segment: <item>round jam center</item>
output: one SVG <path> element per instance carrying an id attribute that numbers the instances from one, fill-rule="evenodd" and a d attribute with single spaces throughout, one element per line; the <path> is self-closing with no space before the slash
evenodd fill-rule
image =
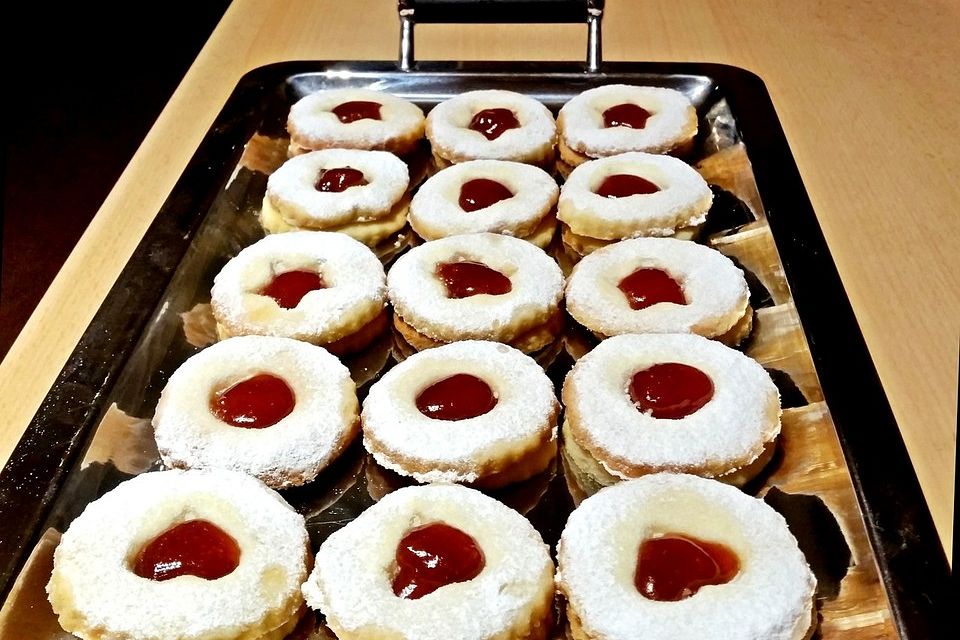
<path id="1" fill-rule="evenodd" d="M 418 599 L 446 585 L 471 580 L 481 572 L 485 564 L 484 555 L 474 539 L 459 529 L 442 523 L 433 523 L 413 529 L 405 535 L 398 545 L 396 555 L 397 572 L 393 581 L 393 591 L 399 598 Z"/>
<path id="2" fill-rule="evenodd" d="M 264 428 L 274 425 L 293 411 L 296 403 L 294 393 L 284 380 L 269 374 L 260 374 L 237 383 L 225 390 L 214 394 L 210 402 L 210 410 L 218 419 L 233 426 L 247 428 Z"/>
<path id="3" fill-rule="evenodd" d="M 469 124 L 469 128 L 480 133 L 489 140 L 494 140 L 501 136 L 505 131 L 520 127 L 520 123 L 512 111 L 505 108 L 494 108 L 490 109 L 485 109 L 476 113 Z"/>
<path id="4" fill-rule="evenodd" d="M 366 119 L 381 120 L 381 104 L 376 102 L 368 101 L 349 101 L 336 106 L 331 110 L 338 118 L 343 123 L 348 124 L 360 120 Z"/>
<path id="5" fill-rule="evenodd" d="M 290 309 L 297 307 L 301 300 L 308 292 L 326 288 L 323 278 L 317 272 L 302 270 L 296 270 L 275 275 L 272 281 L 261 290 L 260 294 L 274 299 L 281 308 Z"/>
<path id="6" fill-rule="evenodd" d="M 368 184 L 363 173 L 359 170 L 348 167 L 340 167 L 323 170 L 318 177 L 315 187 L 318 191 L 327 192 L 339 193 L 356 186 L 360 186 Z"/>
<path id="7" fill-rule="evenodd" d="M 693 596 L 702 586 L 724 584 L 733 579 L 739 571 L 739 559 L 731 549 L 722 544 L 708 542 L 679 534 L 668 534 L 662 537 L 645 540 L 640 546 L 635 575 L 635 585 L 638 591 L 648 599 L 659 601 L 677 601 Z"/>
<path id="8" fill-rule="evenodd" d="M 133 568 L 135 575 L 157 581 L 164 581 L 183 575 L 190 575 L 213 581 L 229 574 L 237 568 L 240 558 L 240 548 L 234 539 L 214 524 L 205 520 L 190 520 L 177 525 L 158 536 L 141 549 Z"/>
<path id="9" fill-rule="evenodd" d="M 655 184 L 639 176 L 628 174 L 615 174 L 609 176 L 604 179 L 595 192 L 602 197 L 613 198 L 618 198 L 656 193 L 661 189 Z"/>
<path id="10" fill-rule="evenodd" d="M 415 400 L 418 410 L 427 417 L 440 420 L 451 421 L 462 420 L 479 416 L 488 412 L 496 406 L 497 400 L 489 385 L 481 379 L 469 374 L 456 374 L 433 384 L 422 391 Z"/>
<path id="11" fill-rule="evenodd" d="M 661 363 L 635 373 L 629 386 L 630 397 L 640 411 L 658 419 L 679 419 L 694 413 L 705 405 L 713 397 L 714 387 L 710 378 L 697 368 L 682 363 Z"/>
<path id="12" fill-rule="evenodd" d="M 512 289 L 511 281 L 507 276 L 481 263 L 466 261 L 453 263 L 441 263 L 437 265 L 436 274 L 446 287 L 448 298 L 458 299 L 481 294 L 498 295 L 509 293 Z"/>
<path id="13" fill-rule="evenodd" d="M 645 109 L 635 104 L 629 103 L 624 103 L 609 108 L 603 112 L 603 116 L 604 126 L 608 128 L 621 126 L 636 129 L 643 129 L 652 114 Z"/>
<path id="14" fill-rule="evenodd" d="M 640 268 L 625 277 L 619 282 L 618 287 L 625 297 L 631 308 L 635 310 L 640 310 L 659 303 L 672 303 L 682 305 L 688 304 L 679 283 L 664 271 L 656 268 Z"/>
<path id="15" fill-rule="evenodd" d="M 496 203 L 510 198 L 514 195 L 507 187 L 496 181 L 483 178 L 466 181 L 461 187 L 459 197 L 459 207 L 466 212 L 471 212 L 488 207 Z"/>

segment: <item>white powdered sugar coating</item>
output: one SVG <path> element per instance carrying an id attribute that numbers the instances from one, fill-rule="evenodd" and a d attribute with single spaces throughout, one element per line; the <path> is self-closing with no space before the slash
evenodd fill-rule
<path id="1" fill-rule="evenodd" d="M 563 141 L 573 150 L 591 157 L 604 157 L 631 151 L 643 151 L 655 153 L 667 152 L 681 143 L 692 138 L 697 132 L 697 119 L 695 110 L 690 101 L 681 93 L 673 89 L 614 84 L 599 87 L 585 91 L 572 99 L 561 108 L 558 117 Z M 622 126 L 604 127 L 603 113 L 611 107 L 625 103 L 636 104 L 651 113 L 644 128 L 636 129 Z"/>
<path id="2" fill-rule="evenodd" d="M 328 89 L 311 94 L 301 99 L 292 106 L 289 114 L 287 127 L 293 143 L 309 149 L 334 147 L 367 149 L 388 148 L 405 138 L 422 138 L 424 115 L 421 109 L 413 103 L 388 93 L 366 89 Z M 380 103 L 380 119 L 363 119 L 348 123 L 342 123 L 332 110 L 345 102 L 363 101 Z"/>
<path id="3" fill-rule="evenodd" d="M 389 215 L 394 205 L 405 195 L 409 182 L 408 167 L 402 160 L 389 152 L 342 149 L 327 149 L 307 153 L 289 159 L 268 178 L 265 198 L 274 206 L 285 221 L 294 226 L 322 228 L 377 219 Z M 368 184 L 350 187 L 340 192 L 325 192 L 317 189 L 316 184 L 322 171 L 335 168 L 351 168 L 362 172 Z"/>
<path id="4" fill-rule="evenodd" d="M 783 517 L 763 502 L 725 484 L 688 475 L 662 473 L 607 487 L 583 502 L 570 516 L 560 540 L 558 582 L 568 601 L 568 608 L 577 616 L 587 637 L 615 640 L 634 640 L 640 628 L 647 640 L 675 640 L 680 637 L 707 640 L 802 640 L 810 629 L 816 580 Z M 672 533 L 724 544 L 735 552 L 740 562 L 740 572 L 727 584 L 702 586 L 693 596 L 677 601 L 656 601 L 642 596 L 633 583 L 638 551 L 643 540 Z"/>
<path id="5" fill-rule="evenodd" d="M 385 274 L 381 263 L 369 248 L 344 234 L 318 231 L 300 231 L 268 236 L 247 247 L 227 263 L 215 278 L 211 294 L 214 314 L 218 322 L 228 328 L 233 335 L 250 334 L 279 336 L 324 343 L 333 341 L 357 329 L 383 311 L 386 298 Z M 299 269 L 315 271 L 322 275 L 326 288 L 308 292 L 294 309 L 281 308 L 274 299 L 259 293 L 278 274 Z"/>
<path id="6" fill-rule="evenodd" d="M 368 445 L 379 464 L 415 478 L 419 482 L 472 482 L 478 479 L 477 473 L 462 473 L 461 468 L 479 468 L 556 439 L 556 416 L 559 406 L 554 393 L 553 384 L 535 360 L 516 349 L 499 343 L 480 341 L 462 341 L 419 352 L 390 370 L 371 388 L 363 406 L 362 419 L 365 445 L 369 438 L 377 442 L 376 452 Z M 415 403 L 417 396 L 428 387 L 451 376 L 465 373 L 481 379 L 490 387 L 498 403 L 488 413 L 472 418 L 454 421 L 432 419 L 421 413 Z M 406 468 L 405 461 L 431 468 L 425 474 Z"/>
<path id="7" fill-rule="evenodd" d="M 496 232 L 517 237 L 529 235 L 556 204 L 560 189 L 550 175 L 538 167 L 520 163 L 496 160 L 474 160 L 451 166 L 435 174 L 422 185 L 411 202 L 409 218 L 411 226 L 422 237 L 429 240 L 460 234 L 482 232 Z M 512 192 L 513 196 L 487 207 L 470 212 L 464 211 L 459 204 L 460 191 L 463 184 L 473 179 L 486 179 L 498 182 Z"/>
<path id="8" fill-rule="evenodd" d="M 565 294 L 566 308 L 572 317 L 591 330 L 606 336 L 628 333 L 675 333 L 690 332 L 709 337 L 722 335 L 737 323 L 746 311 L 749 300 L 749 291 L 742 271 L 728 258 L 718 251 L 692 242 L 667 238 L 640 238 L 619 242 L 591 253 L 576 265 L 568 280 Z M 687 304 L 659 303 L 637 310 L 631 308 L 628 298 L 618 287 L 622 279 L 642 268 L 660 269 L 670 275 L 680 286 Z"/>
<path id="9" fill-rule="evenodd" d="M 172 375 L 162 393 L 153 419 L 156 441 L 165 465 L 192 468 L 219 468 L 236 470 L 256 476 L 274 488 L 309 482 L 336 457 L 356 434 L 358 405 L 355 387 L 348 369 L 334 356 L 321 347 L 286 338 L 259 336 L 242 336 L 228 339 L 215 344 L 188 359 Z M 268 374 L 283 379 L 293 392 L 295 403 L 293 411 L 274 425 L 263 428 L 240 428 L 220 420 L 210 410 L 211 397 L 239 382 L 261 374 Z"/>
<path id="10" fill-rule="evenodd" d="M 390 270 L 387 279 L 390 301 L 402 319 L 421 333 L 436 340 L 451 342 L 456 340 L 477 339 L 508 340 L 533 326 L 543 323 L 556 311 L 563 292 L 564 278 L 558 264 L 542 250 L 527 241 L 498 234 L 480 233 L 452 236 L 420 245 L 399 258 Z M 437 264 L 462 261 L 479 262 L 509 278 L 513 289 L 509 293 L 494 296 L 483 294 L 458 299 L 448 298 L 446 286 L 436 275 Z"/>
<path id="11" fill-rule="evenodd" d="M 55 610 L 71 607 L 74 619 L 81 617 L 87 629 L 110 630 L 103 637 L 149 640 L 208 637 L 235 638 L 272 618 L 282 617 L 281 623 L 293 615 L 302 602 L 298 589 L 306 575 L 309 544 L 304 521 L 283 499 L 256 479 L 238 472 L 222 471 L 169 471 L 145 473 L 125 482 L 89 505 L 67 530 L 54 554 L 54 570 L 47 590 Z M 131 568 L 142 548 L 162 533 L 180 523 L 195 519 L 210 521 L 236 540 L 241 550 L 239 565 L 233 572 L 214 581 L 187 575 L 160 582 L 137 576 Z"/>
<path id="12" fill-rule="evenodd" d="M 474 159 L 493 159 L 523 161 L 529 159 L 536 159 L 552 150 L 556 136 L 556 124 L 549 109 L 534 99 L 519 93 L 502 90 L 481 90 L 464 93 L 440 103 L 427 116 L 426 132 L 436 152 L 447 158 L 454 157 L 459 161 Z M 479 111 L 495 108 L 505 108 L 511 110 L 520 124 L 517 128 L 507 130 L 493 140 L 489 140 L 482 134 L 469 128 L 470 122 Z"/>
<path id="13" fill-rule="evenodd" d="M 739 352 L 715 341 L 691 334 L 644 334 L 615 336 L 607 339 L 578 361 L 568 374 L 564 384 L 563 398 L 569 410 L 575 410 L 579 419 L 576 431 L 579 445 L 590 452 L 611 473 L 622 478 L 627 476 L 613 468 L 619 465 L 671 470 L 718 466 L 727 473 L 758 457 L 766 444 L 780 433 L 780 407 L 778 390 L 761 365 Z M 713 397 L 694 413 L 678 419 L 658 419 L 638 410 L 629 394 L 629 386 L 635 373 L 661 363 L 681 363 L 697 368 L 710 378 L 714 387 Z"/>
<path id="14" fill-rule="evenodd" d="M 558 203 L 558 218 L 569 226 L 574 233 L 602 239 L 616 239 L 644 236 L 672 236 L 678 228 L 700 225 L 705 221 L 713 199 L 709 186 L 696 170 L 677 158 L 639 152 L 633 152 L 583 163 L 573 170 L 562 187 Z M 655 193 L 616 198 L 603 197 L 596 192 L 606 177 L 617 174 L 637 175 L 655 184 L 661 189 Z"/>
<path id="15" fill-rule="evenodd" d="M 309 605 L 325 614 L 329 626 L 340 637 L 356 637 L 415 638 L 419 640 L 483 640 L 496 637 L 525 637 L 523 626 L 533 609 L 552 597 L 552 560 L 539 534 L 523 516 L 480 492 L 457 485 L 432 485 L 402 488 L 386 496 L 324 542 L 317 555 L 314 569 L 302 590 Z M 484 553 L 485 566 L 479 575 L 468 581 L 446 585 L 418 599 L 401 599 L 393 594 L 392 583 L 397 545 L 411 528 L 435 522 L 448 524 L 471 536 Z M 516 628 L 515 636 L 506 632 Z"/>

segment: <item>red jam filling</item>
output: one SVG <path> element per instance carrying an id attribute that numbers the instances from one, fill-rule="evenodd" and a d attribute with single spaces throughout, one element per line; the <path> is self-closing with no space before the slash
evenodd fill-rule
<path id="1" fill-rule="evenodd" d="M 240 548 L 233 538 L 214 524 L 205 520 L 190 520 L 174 526 L 151 541 L 140 551 L 134 566 L 134 573 L 140 577 L 158 581 L 164 581 L 183 575 L 190 575 L 213 581 L 229 574 L 237 568 L 240 558 Z"/>
<path id="2" fill-rule="evenodd" d="M 608 128 L 621 126 L 636 129 L 643 129 L 646 125 L 647 121 L 652 115 L 649 111 L 637 105 L 630 103 L 623 103 L 609 108 L 603 112 L 603 116 L 604 126 Z"/>
<path id="3" fill-rule="evenodd" d="M 694 413 L 705 405 L 713 397 L 714 387 L 710 378 L 697 368 L 682 363 L 660 363 L 635 373 L 629 386 L 630 397 L 640 411 L 658 419 L 679 419 Z"/>
<path id="4" fill-rule="evenodd" d="M 211 412 L 220 420 L 236 427 L 260 429 L 274 425 L 292 412 L 296 403 L 293 391 L 283 379 L 269 374 L 260 374 L 237 383 L 225 390 L 214 394 L 210 402 Z"/>
<path id="5" fill-rule="evenodd" d="M 331 110 L 338 118 L 343 123 L 348 124 L 360 120 L 367 119 L 382 120 L 380 111 L 382 104 L 370 101 L 349 101 L 336 106 Z"/>
<path id="6" fill-rule="evenodd" d="M 458 299 L 481 294 L 498 295 L 509 293 L 512 289 L 511 281 L 507 276 L 481 263 L 467 261 L 451 263 L 441 263 L 437 265 L 436 274 L 446 287 L 448 297 Z"/>
<path id="7" fill-rule="evenodd" d="M 399 598 L 418 599 L 446 585 L 471 580 L 481 572 L 485 564 L 483 552 L 472 537 L 457 528 L 441 523 L 434 523 L 411 529 L 398 544 L 396 555 L 397 571 L 393 581 L 393 591 Z"/>
<path id="8" fill-rule="evenodd" d="M 325 192 L 339 193 L 356 186 L 360 186 L 368 184 L 363 173 L 359 170 L 348 167 L 340 167 L 323 170 L 318 177 L 315 187 L 318 191 Z"/>
<path id="9" fill-rule="evenodd" d="M 606 177 L 596 190 L 595 193 L 603 197 L 612 198 L 617 198 L 628 197 L 633 195 L 650 194 L 660 191 L 660 188 L 655 184 L 639 176 L 628 174 L 616 174 Z"/>
<path id="10" fill-rule="evenodd" d="M 493 180 L 482 178 L 468 180 L 461 187 L 459 197 L 459 207 L 466 212 L 471 212 L 488 207 L 498 202 L 511 198 L 514 194 L 502 184 Z"/>
<path id="11" fill-rule="evenodd" d="M 275 275 L 272 281 L 263 288 L 259 293 L 275 300 L 280 307 L 287 309 L 295 308 L 306 294 L 312 291 L 327 288 L 321 275 L 312 271 L 296 270 Z"/>
<path id="12" fill-rule="evenodd" d="M 488 384 L 481 379 L 469 374 L 456 374 L 433 384 L 422 391 L 415 400 L 418 410 L 427 417 L 440 420 L 451 421 L 462 420 L 479 416 L 488 412 L 496 406 L 497 400 Z"/>
<path id="13" fill-rule="evenodd" d="M 703 586 L 725 584 L 734 578 L 739 571 L 739 559 L 731 549 L 722 544 L 707 542 L 680 534 L 668 534 L 662 537 L 645 540 L 640 546 L 635 575 L 635 587 L 645 598 L 658 601 L 678 601 L 692 596 Z"/>
<path id="14" fill-rule="evenodd" d="M 624 295 L 632 309 L 639 310 L 660 303 L 672 303 L 682 305 L 688 304 L 679 283 L 664 271 L 656 268 L 640 268 L 625 277 L 619 282 L 618 287 Z"/>
<path id="15" fill-rule="evenodd" d="M 489 140 L 493 140 L 499 138 L 505 131 L 520 127 L 520 123 L 515 114 L 511 110 L 504 108 L 483 109 L 475 114 L 468 126 L 471 130 L 477 131 Z"/>

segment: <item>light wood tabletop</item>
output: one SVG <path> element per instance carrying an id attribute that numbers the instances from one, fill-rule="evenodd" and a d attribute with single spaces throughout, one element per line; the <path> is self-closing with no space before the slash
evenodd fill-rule
<path id="1" fill-rule="evenodd" d="M 896 417 L 947 552 L 952 547 L 960 309 L 960 137 L 960 76 L 949 66 L 960 58 L 960 3 L 944 0 L 889 3 L 861 0 L 809 0 L 802 2 L 758 0 L 608 0 L 603 32 L 605 60 L 718 62 L 745 67 L 765 80 Z M 0 367 L 0 461 L 5 461 L 82 333 L 239 78 L 254 67 L 285 60 L 382 60 L 396 57 L 398 26 L 395 3 L 388 0 L 287 0 L 235 0 L 62 269 Z M 536 26 L 430 25 L 417 27 L 417 58 L 437 60 L 581 60 L 587 33 L 582 25 Z"/>

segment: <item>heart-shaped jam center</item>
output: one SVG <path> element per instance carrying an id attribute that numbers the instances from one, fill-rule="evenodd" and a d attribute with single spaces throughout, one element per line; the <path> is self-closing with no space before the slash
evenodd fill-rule
<path id="1" fill-rule="evenodd" d="M 479 132 L 488 140 L 493 140 L 499 138 L 505 131 L 521 127 L 520 123 L 513 111 L 506 108 L 492 108 L 481 110 L 475 114 L 468 126 L 469 129 Z"/>
<path id="2" fill-rule="evenodd" d="M 488 207 L 498 202 L 511 198 L 514 194 L 504 185 L 494 180 L 483 178 L 468 180 L 461 186 L 458 203 L 461 209 L 467 212 L 471 212 Z"/>
<path id="3" fill-rule="evenodd" d="M 319 191 L 323 192 L 338 193 L 353 187 L 369 184 L 362 171 L 348 167 L 338 167 L 326 169 L 321 171 L 315 184 L 315 188 Z"/>
<path id="4" fill-rule="evenodd" d="M 436 272 L 437 277 L 443 282 L 447 290 L 447 297 L 457 299 L 483 294 L 492 295 L 500 295 L 508 293 L 513 289 L 510 279 L 503 274 L 479 262 L 463 261 L 451 263 L 441 263 L 437 265 Z"/>
<path id="5" fill-rule="evenodd" d="M 304 296 L 311 291 L 327 288 L 321 275 L 313 271 L 301 270 L 295 270 L 277 274 L 259 293 L 274 299 L 279 306 L 285 309 L 291 309 L 297 307 Z"/>
<path id="6" fill-rule="evenodd" d="M 473 579 L 483 570 L 485 563 L 483 552 L 472 537 L 455 527 L 441 523 L 433 523 L 412 529 L 402 539 L 397 547 L 396 556 L 397 571 L 393 581 L 393 591 L 399 598 L 418 599 L 444 586 Z"/>
<path id="7" fill-rule="evenodd" d="M 644 195 L 658 192 L 660 189 L 657 185 L 640 176 L 628 174 L 614 174 L 606 177 L 596 190 L 595 193 L 603 197 L 610 198 L 618 198 L 627 197 L 635 195 Z"/>
<path id="8" fill-rule="evenodd" d="M 696 412 L 711 400 L 715 389 L 710 378 L 697 368 L 681 363 L 660 363 L 635 373 L 629 385 L 629 395 L 640 412 L 647 413 L 657 419 L 680 419 Z"/>
<path id="9" fill-rule="evenodd" d="M 362 119 L 382 120 L 380 111 L 382 104 L 370 101 L 349 101 L 336 106 L 331 110 L 338 118 L 343 123 L 348 124 Z"/>
<path id="10" fill-rule="evenodd" d="M 224 390 L 213 394 L 210 401 L 210 410 L 220 420 L 236 427 L 249 428 L 264 428 L 274 425 L 292 412 L 296 403 L 294 392 L 283 379 L 269 374 L 259 374 L 239 382 Z"/>
<path id="11" fill-rule="evenodd" d="M 437 420 L 454 421 L 467 419 L 482 415 L 493 409 L 498 401 L 489 385 L 481 379 L 469 374 L 460 373 L 436 382 L 420 392 L 415 401 L 417 408 L 424 415 Z"/>
<path id="12" fill-rule="evenodd" d="M 706 542 L 692 537 L 679 534 L 668 534 L 661 537 L 644 540 L 640 546 L 635 574 L 635 587 L 645 598 L 658 601 L 678 601 L 692 596 L 703 586 L 724 584 L 732 580 L 739 571 L 739 558 L 728 546 L 717 543 Z"/>
<path id="13" fill-rule="evenodd" d="M 619 282 L 618 287 L 625 297 L 631 308 L 635 310 L 640 310 L 659 303 L 671 303 L 683 305 L 687 303 L 680 284 L 664 271 L 656 268 L 640 268 L 625 277 Z"/>
<path id="14" fill-rule="evenodd" d="M 629 103 L 618 104 L 605 110 L 602 115 L 605 127 L 626 127 L 636 129 L 641 129 L 645 128 L 647 121 L 652 115 L 649 111 L 635 104 Z"/>
<path id="15" fill-rule="evenodd" d="M 190 520 L 172 527 L 148 543 L 139 553 L 133 568 L 137 576 L 157 581 L 164 581 L 184 575 L 190 575 L 213 581 L 229 574 L 237 568 L 240 558 L 240 548 L 233 538 L 214 524 L 205 520 Z"/>

